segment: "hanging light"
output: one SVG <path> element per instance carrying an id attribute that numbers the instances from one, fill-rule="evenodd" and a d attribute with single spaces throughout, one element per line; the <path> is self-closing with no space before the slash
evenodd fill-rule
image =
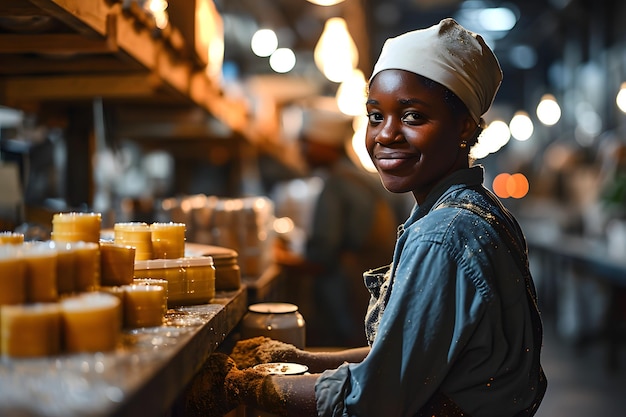
<path id="1" fill-rule="evenodd" d="M 278 48 L 270 57 L 270 66 L 275 72 L 280 73 L 286 73 L 292 70 L 295 66 L 296 62 L 296 58 L 295 54 L 291 49 L 287 48 Z"/>
<path id="2" fill-rule="evenodd" d="M 525 141 L 529 139 L 532 135 L 534 128 L 532 121 L 529 116 L 525 111 L 517 111 L 508 125 L 512 136 L 517 140 L 521 141 Z"/>
<path id="3" fill-rule="evenodd" d="M 251 41 L 251 49 L 257 56 L 262 57 L 269 57 L 278 47 L 278 39 L 276 34 L 273 30 L 269 29 L 260 29 L 253 34 Z"/>
<path id="4" fill-rule="evenodd" d="M 551 126 L 557 123 L 561 116 L 561 110 L 559 105 L 555 97 L 549 94 L 545 94 L 542 98 L 536 109 L 536 113 L 539 119 L 544 125 Z"/>
<path id="5" fill-rule="evenodd" d="M 339 83 L 346 79 L 352 74 L 352 70 L 356 68 L 358 61 L 358 51 L 356 45 L 348 32 L 347 23 L 343 18 L 334 17 L 327 20 L 322 34 L 319 39 L 314 51 L 314 60 L 317 66 L 328 80 Z"/>
<path id="6" fill-rule="evenodd" d="M 363 116 L 366 112 L 365 104 L 366 98 L 366 82 L 365 77 L 362 71 L 358 69 L 354 69 L 351 74 L 346 80 L 342 82 L 338 88 L 336 96 L 338 106 L 340 111 L 345 114 L 351 116 Z"/>
<path id="7" fill-rule="evenodd" d="M 340 3 L 344 1 L 345 0 L 307 0 L 311 3 L 322 6 L 332 6 Z"/>

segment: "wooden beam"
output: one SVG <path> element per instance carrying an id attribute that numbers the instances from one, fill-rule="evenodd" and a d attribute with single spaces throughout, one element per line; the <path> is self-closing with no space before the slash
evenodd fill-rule
<path id="1" fill-rule="evenodd" d="M 0 3 L 0 16 L 20 16 L 24 17 L 41 16 L 41 12 L 40 8 L 35 6 L 27 1 L 21 0 L 2 0 Z"/>
<path id="2" fill-rule="evenodd" d="M 77 34 L 61 34 L 31 35 L 2 34 L 0 37 L 0 53 L 49 53 L 72 54 L 80 54 L 84 53 L 95 54 L 109 53 L 117 51 L 117 45 L 109 43 L 107 39 L 93 39 Z"/>
<path id="3" fill-rule="evenodd" d="M 45 14 L 51 16 L 84 35 L 91 36 L 95 33 L 102 35 L 106 35 L 107 25 L 105 17 L 112 12 L 112 7 L 108 6 L 106 1 L 63 0 L 26 0 L 46 13 Z M 115 9 L 120 10 L 118 5 Z"/>
<path id="4" fill-rule="evenodd" d="M 12 55 L 9 57 L 2 57 L 3 61 L 0 67 L 0 76 L 23 76 L 37 74 L 73 74 L 108 73 L 111 75 L 122 72 L 146 72 L 145 68 L 127 60 L 128 62 L 121 61 L 118 57 L 105 55 L 87 56 L 76 56 L 72 54 L 62 55 L 45 54 L 45 56 L 29 55 Z"/>
<path id="5" fill-rule="evenodd" d="M 39 77 L 8 78 L 4 82 L 4 98 L 9 102 L 34 100 L 91 99 L 95 97 L 110 98 L 130 98 L 151 96 L 162 85 L 158 79 L 149 75 L 140 74 L 123 75 L 82 75 Z"/>

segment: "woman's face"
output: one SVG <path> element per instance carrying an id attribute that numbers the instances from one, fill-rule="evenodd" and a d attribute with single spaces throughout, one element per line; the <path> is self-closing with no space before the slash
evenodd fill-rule
<path id="1" fill-rule="evenodd" d="M 460 142 L 469 140 L 476 128 L 475 124 L 469 116 L 462 117 L 454 114 L 444 99 L 444 88 L 437 84 L 428 86 L 421 77 L 403 70 L 384 70 L 375 76 L 370 85 L 367 103 L 368 123 L 366 138 L 366 146 L 369 154 L 378 171 L 384 186 L 393 193 L 412 192 L 420 204 L 432 188 L 443 178 L 454 171 L 468 167 L 467 149 L 461 149 Z"/>

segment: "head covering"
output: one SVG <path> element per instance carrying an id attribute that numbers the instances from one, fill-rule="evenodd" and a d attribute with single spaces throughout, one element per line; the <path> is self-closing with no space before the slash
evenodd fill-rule
<path id="1" fill-rule="evenodd" d="M 302 124 L 300 134 L 302 138 L 307 140 L 334 146 L 342 147 L 352 135 L 351 126 L 351 119 L 339 111 L 335 99 L 330 97 L 317 97 L 308 102 L 302 109 Z"/>
<path id="2" fill-rule="evenodd" d="M 453 19 L 447 18 L 428 28 L 409 32 L 386 41 L 373 71 L 370 81 L 380 72 L 387 69 L 396 69 L 405 70 L 426 77 L 443 85 L 457 95 L 466 105 L 472 118 L 478 123 L 481 117 L 490 107 L 502 80 L 502 72 L 497 59 L 482 37 L 464 28 Z"/>

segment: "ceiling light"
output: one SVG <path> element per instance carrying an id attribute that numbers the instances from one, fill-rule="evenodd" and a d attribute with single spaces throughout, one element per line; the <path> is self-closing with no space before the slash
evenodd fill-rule
<path id="1" fill-rule="evenodd" d="M 479 21 L 483 28 L 488 31 L 509 31 L 515 26 L 517 19 L 514 13 L 511 9 L 504 7 L 495 7 L 493 8 L 486 8 L 480 11 L 478 15 Z"/>
<path id="2" fill-rule="evenodd" d="M 532 121 L 527 113 L 523 111 L 517 111 L 509 123 L 509 128 L 513 137 L 517 140 L 521 141 L 525 141 L 529 139 L 533 134 L 534 128 Z"/>
<path id="3" fill-rule="evenodd" d="M 559 105 L 554 96 L 547 94 L 542 97 L 542 98 L 536 109 L 536 113 L 539 119 L 544 125 L 551 126 L 557 123 L 561 116 L 561 110 Z"/>
<path id="4" fill-rule="evenodd" d="M 336 96 L 339 109 L 342 113 L 351 116 L 363 116 L 366 112 L 365 102 L 366 100 L 366 82 L 365 77 L 362 71 L 356 68 L 346 80 L 342 82 L 338 88 Z"/>
<path id="5" fill-rule="evenodd" d="M 278 45 L 278 41 L 276 33 L 270 29 L 259 29 L 252 37 L 250 46 L 252 50 L 257 56 L 262 57 L 268 57 L 277 49 Z"/>
<path id="6" fill-rule="evenodd" d="M 294 53 L 291 49 L 287 48 L 278 48 L 270 57 L 270 66 L 275 72 L 280 73 L 286 73 L 292 70 L 296 63 L 296 58 Z"/>
<path id="7" fill-rule="evenodd" d="M 314 50 L 314 62 L 327 79 L 334 82 L 341 82 L 348 78 L 356 67 L 358 62 L 358 51 L 356 45 L 348 32 L 347 23 L 343 18 L 334 17 L 327 20 L 321 36 Z"/>

